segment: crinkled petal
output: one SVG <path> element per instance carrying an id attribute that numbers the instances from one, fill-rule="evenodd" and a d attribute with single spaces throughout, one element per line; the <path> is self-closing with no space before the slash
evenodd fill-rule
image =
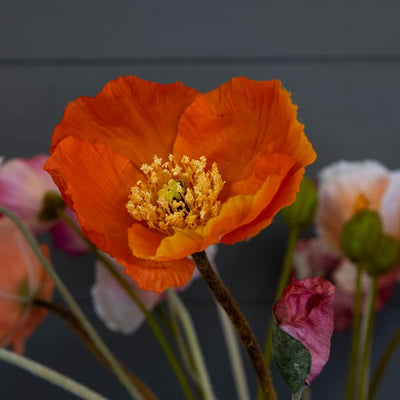
<path id="1" fill-rule="evenodd" d="M 171 151 L 176 137 L 178 121 L 184 111 L 200 93 L 193 89 L 185 86 L 179 82 L 171 84 L 161 84 L 140 79 L 133 76 L 119 78 L 106 84 L 102 91 L 95 98 L 81 97 L 70 103 L 61 122 L 57 126 L 53 134 L 51 151 L 53 151 L 64 138 L 71 136 L 91 141 L 99 141 L 108 146 L 128 159 L 138 167 L 145 163 L 151 163 L 154 153 L 165 159 Z"/>
<path id="2" fill-rule="evenodd" d="M 252 175 L 258 156 L 274 153 L 280 153 L 293 157 L 298 164 L 298 168 L 306 166 L 315 160 L 315 153 L 303 132 L 303 125 L 297 121 L 297 107 L 292 104 L 289 93 L 282 87 L 280 81 L 257 81 L 249 80 L 243 77 L 238 77 L 222 85 L 218 88 L 197 98 L 186 110 L 179 123 L 178 134 L 174 148 L 174 155 L 179 156 L 186 155 L 192 158 L 206 156 L 210 163 L 216 162 L 223 178 L 226 182 L 225 191 L 229 192 L 231 183 L 237 180 L 243 180 Z"/>
<path id="3" fill-rule="evenodd" d="M 127 235 L 127 229 L 131 222 L 131 217 L 128 213 L 125 206 L 127 202 L 131 187 L 141 176 L 139 172 L 127 159 L 114 151 L 109 147 L 99 142 L 89 142 L 72 137 L 68 137 L 61 142 L 47 162 L 44 168 L 49 172 L 60 189 L 66 202 L 75 212 L 85 235 L 99 248 L 115 258 L 122 258 L 129 262 L 133 259 L 128 246 Z"/>
<path id="4" fill-rule="evenodd" d="M 136 223 L 129 228 L 129 245 L 134 255 L 141 258 L 165 261 L 183 257 L 203 250 L 213 243 L 228 242 L 229 234 L 236 230 L 235 242 L 249 237 L 248 230 L 244 229 L 241 235 L 238 228 L 247 226 L 263 212 L 274 199 L 275 194 L 280 190 L 282 182 L 291 170 L 295 162 L 291 157 L 274 154 L 264 157 L 271 162 L 259 164 L 261 171 L 256 170 L 250 180 L 259 183 L 255 186 L 258 190 L 254 194 L 254 187 L 250 185 L 246 190 L 252 194 L 245 195 L 237 195 L 229 198 L 221 207 L 219 214 L 215 217 L 210 219 L 205 225 L 193 230 L 188 228 L 177 231 L 174 235 L 166 236 Z M 245 182 L 237 183 L 244 186 L 249 184 Z M 253 234 L 259 233 L 257 229 Z M 272 220 L 272 214 L 268 221 Z M 276 214 L 277 209 L 273 207 Z"/>

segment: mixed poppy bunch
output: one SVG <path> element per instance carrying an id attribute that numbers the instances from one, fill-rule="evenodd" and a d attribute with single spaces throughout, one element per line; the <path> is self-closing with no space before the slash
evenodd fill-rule
<path id="1" fill-rule="evenodd" d="M 160 343 L 177 377 L 186 399 L 195 399 L 191 385 L 196 385 L 203 399 L 216 399 L 189 312 L 178 295 L 193 278 L 203 278 L 226 314 L 220 313 L 224 331 L 235 330 L 250 358 L 258 379 L 260 399 L 277 399 L 268 367 L 271 353 L 294 398 L 300 399 L 328 361 L 333 328 L 344 329 L 353 321 L 356 340 L 361 314 L 372 331 L 374 311 L 380 309 L 388 299 L 398 277 L 397 263 L 400 220 L 392 217 L 398 214 L 399 178 L 377 163 L 340 163 L 323 171 L 319 188 L 303 178 L 306 166 L 314 162 L 316 155 L 297 117 L 297 108 L 279 81 L 255 81 L 242 77 L 236 78 L 205 94 L 179 83 L 160 84 L 129 76 L 110 81 L 95 98 L 81 97 L 68 105 L 63 118 L 54 130 L 49 156 L 4 161 L 0 167 L 0 252 L 3 262 L 0 268 L 0 345 L 22 352 L 24 342 L 48 311 L 57 313 L 69 323 L 93 352 L 120 380 L 134 399 L 154 399 L 156 395 L 117 361 L 80 310 L 52 267 L 46 247 L 41 252 L 33 235 L 51 234 L 56 248 L 75 256 L 91 250 L 96 257 L 96 281 L 91 291 L 94 308 L 109 329 L 130 335 L 146 320 Z M 264 356 L 247 321 L 215 270 L 216 244 L 231 244 L 251 238 L 267 227 L 281 209 L 292 232 L 274 305 Z M 152 309 L 162 302 L 167 303 L 180 351 L 192 360 L 181 366 L 159 326 L 163 323 L 152 315 Z M 58 376 L 58 384 L 83 398 L 103 398 L 79 384 L 70 387 L 68 379 Z M 313 223 L 315 212 L 319 238 L 296 241 L 300 230 Z M 245 380 L 236 367 L 234 374 L 240 400 L 249 398 Z M 350 364 L 363 380 L 366 376 L 360 351 L 356 349 Z M 64 298 L 68 308 L 54 304 L 51 298 L 54 284 Z M 0 358 L 12 362 L 16 360 L 5 350 L 0 348 Z M 355 394 L 355 384 L 350 377 L 348 393 Z M 194 381 L 190 384 L 184 371 L 185 367 Z M 374 288 L 375 296 L 367 296 L 368 288 Z M 18 361 L 27 368 L 21 355 Z"/>

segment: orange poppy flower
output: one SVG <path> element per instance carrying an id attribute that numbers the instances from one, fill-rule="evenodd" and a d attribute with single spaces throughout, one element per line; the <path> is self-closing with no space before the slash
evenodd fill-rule
<path id="1" fill-rule="evenodd" d="M 120 78 L 108 83 L 95 98 L 81 97 L 67 107 L 64 117 L 55 130 L 52 138 L 51 155 L 45 167 L 52 176 L 70 207 L 76 212 L 84 232 L 91 241 L 122 264 L 141 288 L 159 292 L 169 287 L 183 285 L 189 281 L 194 267 L 189 255 L 203 250 L 213 243 L 233 243 L 252 237 L 269 224 L 276 213 L 294 200 L 306 166 L 314 161 L 316 156 L 303 131 L 303 125 L 296 120 L 297 108 L 292 103 L 288 92 L 283 89 L 279 81 L 252 81 L 240 76 L 204 95 L 179 83 L 163 85 L 129 76 Z"/>
<path id="2" fill-rule="evenodd" d="M 45 309 L 31 306 L 34 298 L 50 301 L 54 286 L 52 281 L 39 262 L 26 241 L 14 223 L 6 217 L 1 217 L 0 222 L 0 257 L 1 261 L 0 268 L 0 346 L 12 345 L 15 351 L 22 353 L 26 340 L 37 326 L 48 313 Z M 42 249 L 46 251 L 47 247 Z"/>

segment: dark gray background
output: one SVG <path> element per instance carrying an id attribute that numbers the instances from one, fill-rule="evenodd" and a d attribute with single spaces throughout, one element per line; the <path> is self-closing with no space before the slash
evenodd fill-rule
<path id="1" fill-rule="evenodd" d="M 393 169 L 399 168 L 400 129 L 399 125 L 400 61 L 399 5 L 397 1 L 375 2 L 321 1 L 289 2 L 222 0 L 131 1 L 81 0 L 0 0 L 0 152 L 7 157 L 28 156 L 47 151 L 53 128 L 62 116 L 65 104 L 81 95 L 95 95 L 106 82 L 121 75 L 135 74 L 140 77 L 164 83 L 179 81 L 203 91 L 211 90 L 232 77 L 242 75 L 258 80 L 281 79 L 299 106 L 299 115 L 318 154 L 318 160 L 307 172 L 313 176 L 322 167 L 339 159 L 358 160 L 373 157 Z M 287 233 L 280 221 L 275 221 L 272 226 L 249 242 L 221 248 L 218 257 L 221 274 L 240 304 L 260 341 L 264 342 L 267 320 Z M 52 258 L 58 270 L 104 338 L 119 357 L 163 399 L 183 399 L 173 375 L 148 327 L 144 326 L 132 336 L 114 334 L 105 329 L 93 313 L 89 293 L 93 278 L 93 261 L 90 255 L 73 261 L 55 252 Z M 128 399 L 127 395 L 112 376 L 95 361 L 65 324 L 56 317 L 49 316 L 27 343 L 27 355 L 82 381 L 112 399 Z M 183 295 L 197 325 L 216 392 L 221 400 L 234 399 L 235 394 L 215 307 L 203 282 L 197 282 Z M 0 399 L 70 399 L 74 397 L 13 367 L 0 363 Z M 329 363 L 313 385 L 313 398 L 331 400 L 342 398 L 349 347 L 349 332 L 334 335 Z M 400 295 L 399 290 L 378 317 L 373 358 L 374 362 L 399 322 Z M 389 369 L 377 398 L 390 400 L 398 399 L 400 357 L 398 353 Z M 282 399 L 290 395 L 277 371 L 273 369 L 274 380 Z M 255 392 L 255 378 L 245 358 L 251 388 Z"/>

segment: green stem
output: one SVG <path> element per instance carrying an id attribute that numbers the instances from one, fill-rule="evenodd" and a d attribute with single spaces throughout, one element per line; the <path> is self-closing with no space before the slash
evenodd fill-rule
<path id="1" fill-rule="evenodd" d="M 360 266 L 357 266 L 357 273 L 355 285 L 354 303 L 353 310 L 352 332 L 351 351 L 348 376 L 346 388 L 345 399 L 348 400 L 353 400 L 355 395 L 356 383 L 356 378 L 358 359 L 358 355 L 360 332 L 360 322 L 361 308 L 362 292 L 361 288 L 362 276 L 362 270 Z"/>
<path id="2" fill-rule="evenodd" d="M 209 376 L 195 329 L 191 318 L 188 311 L 176 292 L 172 289 L 168 289 L 166 292 L 171 311 L 177 315 L 181 323 L 186 336 L 191 355 L 198 379 L 199 385 L 202 391 L 205 400 L 215 400 L 216 398 L 211 385 Z"/>
<path id="3" fill-rule="evenodd" d="M 374 326 L 376 311 L 376 303 L 378 292 L 379 277 L 372 277 L 372 287 L 371 287 L 368 295 L 366 312 L 362 318 L 366 321 L 363 325 L 363 329 L 365 333 L 362 337 L 365 337 L 365 341 L 361 341 L 360 348 L 364 350 L 362 354 L 361 362 L 359 386 L 359 400 L 368 400 L 368 377 L 370 360 Z"/>
<path id="4" fill-rule="evenodd" d="M 95 357 L 99 360 L 109 369 L 111 368 L 107 361 L 98 350 L 81 325 L 78 319 L 72 314 L 70 310 L 57 304 L 38 299 L 33 299 L 33 306 L 44 308 L 58 316 L 68 323 L 72 329 L 75 331 L 82 341 Z M 158 400 L 151 390 L 130 371 L 122 364 L 121 365 L 124 369 L 145 400 Z"/>
<path id="5" fill-rule="evenodd" d="M 154 317 L 146 308 L 140 300 L 127 281 L 115 267 L 111 261 L 103 253 L 98 250 L 96 246 L 87 239 L 76 224 L 69 217 L 64 211 L 59 211 L 59 217 L 66 223 L 81 237 L 96 256 L 100 260 L 110 273 L 141 311 L 145 316 L 153 333 L 158 341 L 177 378 L 183 392 L 187 400 L 194 400 L 189 383 L 180 365 L 162 331 Z"/>
<path id="6" fill-rule="evenodd" d="M 255 370 L 263 395 L 266 400 L 276 400 L 277 396 L 273 386 L 270 372 L 268 367 L 264 360 L 262 350 L 258 344 L 247 320 L 240 310 L 236 302 L 229 292 L 229 291 L 212 268 L 208 260 L 206 253 L 203 251 L 192 255 L 194 261 L 202 277 L 209 287 L 215 298 L 224 309 L 231 321 L 236 331 L 241 342 L 246 350 Z"/>
<path id="7" fill-rule="evenodd" d="M 371 400 L 374 396 L 380 383 L 382 377 L 391 359 L 400 343 L 400 328 L 399 328 L 388 344 L 380 360 L 373 376 L 372 381 L 369 392 L 369 400 Z"/>
<path id="8" fill-rule="evenodd" d="M 247 383 L 245 371 L 244 369 L 238 341 L 232 324 L 224 310 L 218 302 L 216 302 L 217 309 L 228 352 L 233 376 L 237 394 L 240 400 L 250 400 L 250 396 Z M 210 260 L 211 265 L 217 274 L 219 273 L 214 262 Z"/>
<path id="9" fill-rule="evenodd" d="M 106 398 L 72 379 L 37 362 L 0 347 L 0 359 L 23 369 L 38 377 L 43 379 L 73 394 L 82 399 L 89 400 L 106 400 Z"/>
<path id="10" fill-rule="evenodd" d="M 4 207 L 0 205 L 0 213 L 7 215 L 15 224 L 19 229 L 32 249 L 34 253 L 45 269 L 53 281 L 65 302 L 66 302 L 72 312 L 79 321 L 99 351 L 109 363 L 110 367 L 123 386 L 124 386 L 133 399 L 139 400 L 143 400 L 143 398 L 137 389 L 132 383 L 128 376 L 119 363 L 94 329 L 81 310 L 66 287 L 61 280 L 53 267 L 41 251 L 34 238 L 29 232 L 21 220 L 13 213 Z"/>
<path id="11" fill-rule="evenodd" d="M 221 323 L 224 336 L 228 351 L 229 356 L 237 394 L 240 400 L 250 400 L 250 396 L 249 392 L 245 373 L 240 352 L 240 350 L 236 336 L 230 320 L 221 306 L 217 303 L 217 309 Z"/>
<path id="12" fill-rule="evenodd" d="M 281 273 L 278 284 L 277 290 L 275 295 L 274 302 L 276 302 L 280 297 L 284 289 L 289 282 L 291 274 L 293 256 L 296 244 L 299 234 L 299 229 L 295 228 L 291 228 L 284 256 Z M 273 321 L 271 317 L 270 319 L 265 346 L 264 357 L 268 365 L 270 364 L 272 353 L 272 331 Z"/>

